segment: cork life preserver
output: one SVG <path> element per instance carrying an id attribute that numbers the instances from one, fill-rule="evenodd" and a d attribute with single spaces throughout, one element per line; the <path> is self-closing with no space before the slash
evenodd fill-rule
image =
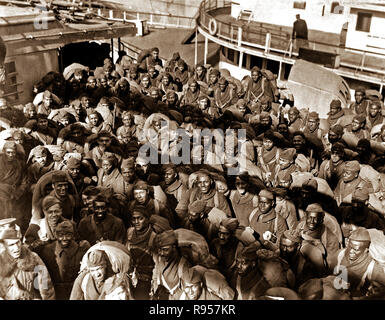
<path id="1" fill-rule="evenodd" d="M 211 18 L 209 22 L 208 29 L 209 27 L 209 32 L 211 35 L 215 35 L 217 32 L 217 23 L 215 19 L 213 18 Z"/>

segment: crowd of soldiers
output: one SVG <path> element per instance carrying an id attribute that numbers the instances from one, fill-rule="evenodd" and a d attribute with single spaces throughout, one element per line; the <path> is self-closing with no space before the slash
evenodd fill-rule
<path id="1" fill-rule="evenodd" d="M 345 108 L 339 100 L 332 100 L 327 119 L 320 119 L 318 112 L 297 108 L 294 98 L 281 95 L 269 71 L 255 67 L 240 82 L 226 70 L 219 70 L 207 65 L 190 66 L 175 52 L 169 61 L 161 61 L 158 48 L 151 48 L 135 61 L 122 52 L 115 64 L 107 57 L 103 65 L 93 70 L 78 64 L 62 73 L 50 72 L 33 87 L 35 99 L 19 109 L 0 97 L 0 205 L 0 298 L 7 300 L 57 299 L 84 300 L 112 299 L 135 300 L 248 300 L 383 299 L 385 295 L 385 229 L 384 180 L 385 110 L 380 98 L 359 87 L 355 92 L 355 101 Z M 245 131 L 245 137 L 236 139 L 221 158 L 218 138 L 199 137 L 212 148 L 193 144 L 193 135 L 200 129 Z M 180 155 L 178 135 L 170 134 L 168 140 L 158 138 L 164 130 L 174 132 L 182 128 L 188 137 L 189 162 L 161 163 L 165 154 Z M 155 150 L 157 161 L 150 161 L 147 155 Z M 233 168 L 238 168 L 237 174 L 228 174 Z M 154 145 L 153 132 L 158 140 Z"/>

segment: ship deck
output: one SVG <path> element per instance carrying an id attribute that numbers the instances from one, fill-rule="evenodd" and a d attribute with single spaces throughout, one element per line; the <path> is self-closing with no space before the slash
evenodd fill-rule
<path id="1" fill-rule="evenodd" d="M 346 76 L 352 78 L 360 78 L 377 82 L 385 83 L 385 55 L 373 54 L 354 51 L 340 46 L 340 34 L 330 33 L 314 30 L 309 30 L 308 38 L 308 47 L 316 50 L 339 54 L 340 58 L 340 67 L 336 69 Z M 223 8 L 210 11 L 209 14 L 216 19 L 221 26 L 221 33 L 225 34 L 227 30 L 225 26 L 234 26 L 234 28 L 242 27 L 242 40 L 246 42 L 264 46 L 267 32 L 272 34 L 270 47 L 284 51 L 288 50 L 292 32 L 292 27 L 262 23 L 255 21 L 238 20 L 231 16 L 229 8 Z M 229 29 L 228 36 L 233 36 Z M 294 50 L 293 54 L 298 55 Z M 284 53 L 278 55 L 284 56 Z M 251 47 L 249 49 L 257 49 Z"/>

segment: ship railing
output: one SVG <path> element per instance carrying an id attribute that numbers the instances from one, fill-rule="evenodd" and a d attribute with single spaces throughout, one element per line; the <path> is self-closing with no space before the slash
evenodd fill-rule
<path id="1" fill-rule="evenodd" d="M 99 8 L 94 12 L 98 16 L 106 19 L 112 21 L 116 21 L 125 22 L 134 20 L 141 21 L 145 21 L 147 26 L 160 27 L 181 28 L 190 29 L 194 29 L 196 25 L 196 17 L 192 17 L 184 16 L 174 15 L 163 13 L 153 13 L 134 11 L 126 11 L 111 9 L 107 9 Z"/>
<path id="2" fill-rule="evenodd" d="M 198 25 L 206 32 L 217 38 L 228 42 L 239 47 L 246 47 L 252 49 L 262 50 L 266 53 L 271 53 L 290 58 L 298 56 L 299 49 L 295 40 L 291 39 L 291 34 L 283 30 L 280 26 L 276 26 L 253 21 L 252 23 L 234 20 L 233 22 L 223 21 L 223 18 L 217 16 L 222 10 L 226 9 L 229 14 L 232 2 L 224 0 L 203 0 L 199 9 L 199 16 L 197 20 Z M 385 59 L 385 54 L 380 53 L 367 50 L 362 50 L 324 42 L 309 40 L 306 43 L 306 47 L 313 50 L 339 55 L 340 59 L 340 66 L 355 70 L 355 73 L 364 72 L 375 73 L 381 75 L 385 75 L 385 70 L 378 68 L 379 64 L 384 65 Z M 215 34 L 210 27 L 210 21 L 215 20 L 216 27 Z"/>

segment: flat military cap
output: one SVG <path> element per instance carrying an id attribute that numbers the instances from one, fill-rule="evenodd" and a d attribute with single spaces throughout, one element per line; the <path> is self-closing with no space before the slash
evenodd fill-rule
<path id="1" fill-rule="evenodd" d="M 365 202 L 369 200 L 369 193 L 367 189 L 363 189 L 359 188 L 361 189 L 355 189 L 353 192 L 352 197 L 352 201 L 355 202 Z"/>
<path id="2" fill-rule="evenodd" d="M 168 230 L 161 233 L 156 236 L 156 242 L 158 246 L 158 247 L 162 247 L 166 246 L 175 245 L 177 244 L 177 239 L 173 230 Z"/>
<path id="3" fill-rule="evenodd" d="M 260 196 L 258 197 L 262 197 L 272 200 L 274 200 L 274 194 L 271 192 L 265 189 L 264 189 L 260 191 L 258 195 Z"/>
<path id="4" fill-rule="evenodd" d="M 57 171 L 59 172 L 54 172 L 52 175 L 52 183 L 64 182 L 68 182 L 67 175 L 63 172 Z"/>
<path id="5" fill-rule="evenodd" d="M 263 135 L 263 138 L 266 139 L 273 141 L 277 140 L 276 139 L 276 135 L 275 137 L 273 130 L 269 129 L 270 130 L 265 131 Z"/>
<path id="6" fill-rule="evenodd" d="M 74 226 L 72 222 L 68 220 L 66 220 L 58 224 L 55 230 L 56 235 L 57 234 L 62 233 L 69 233 L 73 234 L 74 232 Z"/>
<path id="7" fill-rule="evenodd" d="M 60 200 L 53 196 L 48 195 L 43 199 L 42 203 L 42 207 L 43 211 L 45 211 L 49 209 L 51 207 L 57 204 L 61 205 L 61 204 Z"/>
<path id="8" fill-rule="evenodd" d="M 247 246 L 238 254 L 238 258 L 254 261 L 257 260 L 257 249 L 255 245 L 254 244 L 250 244 L 252 245 Z"/>
<path id="9" fill-rule="evenodd" d="M 317 203 L 313 203 L 313 204 L 308 205 L 306 209 L 306 212 L 317 212 L 322 213 L 325 211 L 323 210 L 321 205 Z"/>
<path id="10" fill-rule="evenodd" d="M 220 74 L 219 70 L 215 69 L 213 69 L 210 71 L 210 75 L 213 75 L 211 74 L 216 75 L 218 75 L 216 76 L 220 75 Z"/>
<path id="11" fill-rule="evenodd" d="M 263 104 L 267 104 L 272 102 L 272 100 L 269 96 L 265 95 L 263 95 L 259 100 L 260 103 Z"/>
<path id="12" fill-rule="evenodd" d="M 349 161 L 345 163 L 344 171 L 348 171 L 349 169 L 349 171 L 358 172 L 360 171 L 360 165 L 358 161 L 356 160 L 352 161 Z"/>
<path id="13" fill-rule="evenodd" d="M 219 84 L 227 84 L 228 82 L 226 78 L 225 77 L 221 77 L 218 81 Z"/>
<path id="14" fill-rule="evenodd" d="M 334 107 L 341 108 L 342 104 L 341 106 L 341 101 L 336 99 L 335 99 L 331 101 L 330 106 L 330 107 Z"/>
<path id="15" fill-rule="evenodd" d="M 198 270 L 194 267 L 191 268 L 187 270 L 189 271 L 183 273 L 182 275 L 182 279 L 184 283 L 195 284 L 199 283 L 203 281 L 203 273 Z"/>
<path id="16" fill-rule="evenodd" d="M 280 158 L 284 159 L 285 160 L 291 161 L 293 160 L 296 153 L 296 149 L 294 148 L 290 148 L 283 150 L 280 154 Z"/>
<path id="17" fill-rule="evenodd" d="M 292 107 L 288 112 L 288 113 L 295 114 L 299 114 L 299 110 L 295 107 Z"/>
<path id="18" fill-rule="evenodd" d="M 150 218 L 151 214 L 152 213 L 143 206 L 138 204 L 136 205 L 135 205 L 132 211 L 132 214 L 137 213 L 141 214 L 143 217 Z"/>
<path id="19" fill-rule="evenodd" d="M 264 119 L 268 119 L 271 118 L 269 113 L 264 111 L 260 113 L 260 120 Z"/>
<path id="20" fill-rule="evenodd" d="M 297 232 L 293 229 L 289 230 L 287 230 L 283 233 L 283 237 L 295 243 L 300 243 L 302 241 L 300 236 L 298 232 Z"/>
<path id="21" fill-rule="evenodd" d="M 352 231 L 349 237 L 350 240 L 359 241 L 371 241 L 370 235 L 367 229 L 363 227 L 358 227 L 358 228 Z"/>
<path id="22" fill-rule="evenodd" d="M 302 187 L 302 188 L 309 189 L 315 191 L 317 191 L 318 187 L 318 183 L 316 179 L 312 178 L 309 178 L 309 179 L 303 182 Z"/>
<path id="23" fill-rule="evenodd" d="M 343 144 L 339 142 L 337 142 L 333 144 L 331 148 L 331 152 L 334 153 L 332 152 L 339 154 L 341 156 L 343 156 L 345 153 L 345 149 Z"/>
<path id="24" fill-rule="evenodd" d="M 343 133 L 343 127 L 341 125 L 337 124 L 333 126 L 330 129 L 330 131 L 338 135 L 342 135 Z"/>
<path id="25" fill-rule="evenodd" d="M 66 165 L 68 169 L 79 169 L 81 165 L 81 161 L 78 159 L 74 157 L 70 157 L 67 161 Z"/>
<path id="26" fill-rule="evenodd" d="M 308 119 L 317 120 L 319 120 L 319 114 L 316 112 L 310 112 L 308 116 Z"/>
<path id="27" fill-rule="evenodd" d="M 250 176 L 246 170 L 244 173 L 243 171 L 240 175 L 236 176 L 235 182 L 242 182 L 249 183 L 250 179 Z"/>
<path id="28" fill-rule="evenodd" d="M 0 240 L 14 240 L 21 239 L 21 235 L 19 230 L 18 232 L 18 230 L 9 228 L 9 229 L 2 230 L 0 233 Z"/>
<path id="29" fill-rule="evenodd" d="M 138 180 L 140 181 L 137 181 L 133 187 L 133 190 L 148 190 L 149 188 L 148 183 L 142 180 Z"/>
<path id="30" fill-rule="evenodd" d="M 239 222 L 238 219 L 234 218 L 226 218 L 221 221 L 220 226 L 222 226 L 230 232 L 234 232 L 238 227 L 239 226 Z"/>
<path id="31" fill-rule="evenodd" d="M 356 120 L 360 122 L 361 123 L 365 122 L 366 121 L 366 117 L 365 114 L 358 114 L 354 116 L 353 119 L 354 120 Z"/>
<path id="32" fill-rule="evenodd" d="M 16 151 L 17 149 L 16 143 L 13 141 L 6 141 L 3 146 L 3 150 L 11 149 Z"/>
<path id="33" fill-rule="evenodd" d="M 133 158 L 129 158 L 127 159 L 123 159 L 121 165 L 122 170 L 124 168 L 128 168 L 133 169 L 135 166 L 135 160 Z"/>

